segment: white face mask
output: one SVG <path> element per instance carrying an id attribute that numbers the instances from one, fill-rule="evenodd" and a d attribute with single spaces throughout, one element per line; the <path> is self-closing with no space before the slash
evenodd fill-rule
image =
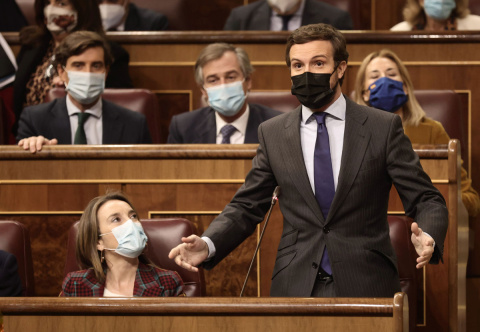
<path id="1" fill-rule="evenodd" d="M 204 88 L 207 93 L 209 105 L 216 111 L 225 116 L 230 117 L 236 115 L 241 109 L 245 102 L 246 96 L 243 89 L 243 84 L 244 80 L 238 81 L 232 83 L 224 84 L 208 88 Z"/>
<path id="2" fill-rule="evenodd" d="M 47 5 L 44 9 L 44 13 L 46 21 L 46 25 L 48 30 L 53 33 L 69 32 L 76 27 L 77 23 L 77 11 L 67 9 L 51 5 Z"/>
<path id="3" fill-rule="evenodd" d="M 277 8 L 283 13 L 287 12 L 293 8 L 299 1 L 300 0 L 268 0 L 268 2 L 271 6 L 275 6 Z"/>
<path id="4" fill-rule="evenodd" d="M 143 228 L 139 222 L 134 222 L 130 219 L 123 224 L 112 229 L 112 232 L 100 234 L 102 236 L 112 233 L 116 239 L 118 243 L 117 248 L 104 248 L 105 250 L 109 250 L 114 251 L 120 255 L 131 258 L 135 258 L 139 256 L 143 251 L 145 247 L 146 243 L 148 239 L 144 232 Z"/>
<path id="5" fill-rule="evenodd" d="M 125 14 L 125 8 L 123 5 L 115 4 L 100 4 L 99 7 L 100 11 L 104 30 L 108 30 L 112 28 L 115 28 L 120 25 Z"/>
<path id="6" fill-rule="evenodd" d="M 93 102 L 103 93 L 105 86 L 105 73 L 95 73 L 85 72 L 71 71 L 67 71 L 69 81 L 65 89 L 73 98 L 81 104 L 89 104 Z"/>

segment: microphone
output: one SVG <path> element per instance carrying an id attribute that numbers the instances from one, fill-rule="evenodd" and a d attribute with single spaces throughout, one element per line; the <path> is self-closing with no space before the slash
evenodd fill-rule
<path id="1" fill-rule="evenodd" d="M 243 285 L 240 295 L 241 298 L 243 294 L 253 265 L 260 246 L 266 228 L 273 208 L 274 206 L 278 200 L 278 196 L 280 195 L 280 186 L 276 186 L 276 187 L 272 195 L 271 205 L 268 212 L 267 216 L 265 220 L 265 223 L 263 228 L 257 245 L 253 256 Z"/>

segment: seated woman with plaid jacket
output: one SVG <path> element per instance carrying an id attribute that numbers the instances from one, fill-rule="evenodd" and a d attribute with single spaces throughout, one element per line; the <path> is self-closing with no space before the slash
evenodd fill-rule
<path id="1" fill-rule="evenodd" d="M 80 219 L 76 244 L 76 251 L 77 261 L 84 270 L 69 273 L 64 280 L 60 296 L 71 297 L 130 297 L 185 296 L 183 289 L 183 281 L 177 272 L 161 269 L 153 265 L 143 253 L 147 239 L 136 212 L 129 201 L 123 194 L 117 192 L 94 198 L 88 205 Z"/>

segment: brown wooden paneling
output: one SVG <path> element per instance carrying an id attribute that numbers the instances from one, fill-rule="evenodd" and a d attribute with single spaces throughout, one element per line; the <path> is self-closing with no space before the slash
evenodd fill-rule
<path id="1" fill-rule="evenodd" d="M 0 310 L 3 314 L 6 331 L 15 332 L 52 330 L 82 332 L 97 330 L 108 332 L 119 332 L 136 330 L 147 331 L 206 331 L 213 332 L 274 331 L 278 332 L 300 330 L 306 331 L 325 330 L 334 332 L 353 331 L 369 332 L 374 328 L 380 331 L 397 332 L 408 331 L 408 310 L 407 299 L 404 293 L 396 293 L 393 298 L 356 298 L 318 299 L 272 298 L 268 299 L 246 298 L 128 298 L 121 299 L 109 298 L 100 299 L 90 298 L 34 298 L 0 299 Z"/>
<path id="2" fill-rule="evenodd" d="M 32 155 L 14 146 L 3 146 L 0 150 L 0 214 L 9 219 L 24 221 L 31 229 L 35 266 L 36 285 L 43 295 L 56 296 L 62 281 L 65 244 L 68 227 L 75 221 L 90 199 L 110 188 L 123 190 L 130 196 L 141 217 L 180 216 L 193 220 L 201 233 L 206 228 L 217 213 L 223 209 L 240 185 L 251 166 L 251 159 L 255 154 L 256 145 L 141 145 L 137 146 L 48 146 L 39 155 Z M 417 145 L 416 149 L 421 158 L 423 166 L 449 203 L 450 213 L 450 226 L 444 257 L 444 264 L 427 266 L 424 287 L 426 309 L 419 316 L 422 322 L 426 322 L 426 327 L 417 327 L 423 331 L 431 331 L 447 324 L 456 326 L 463 321 L 461 315 L 465 307 L 462 298 L 462 275 L 466 262 L 465 250 L 459 250 L 468 244 L 463 240 L 456 249 L 457 238 L 467 227 L 456 223 L 457 210 L 450 197 L 455 197 L 456 175 L 451 173 L 452 154 L 457 151 L 454 145 L 447 151 L 445 146 L 436 147 Z M 222 263 L 206 275 L 208 296 L 238 296 L 257 241 L 256 232 Z M 257 261 L 261 269 L 251 274 L 246 296 L 268 296 L 272 270 L 282 226 L 282 216 L 277 206 L 272 215 Z M 401 201 L 392 190 L 389 209 L 391 213 L 402 214 Z M 53 255 L 52 248 L 57 249 Z"/>

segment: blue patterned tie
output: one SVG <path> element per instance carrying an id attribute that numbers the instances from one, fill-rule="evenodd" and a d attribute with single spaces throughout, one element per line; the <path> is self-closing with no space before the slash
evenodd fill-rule
<path id="1" fill-rule="evenodd" d="M 313 113 L 318 124 L 317 131 L 317 136 L 314 155 L 314 172 L 315 196 L 326 221 L 328 214 L 335 192 L 332 166 L 329 143 L 329 139 L 327 129 L 325 125 L 325 118 L 327 114 L 323 112 Z M 327 248 L 325 248 L 320 265 L 325 272 L 332 274 Z"/>
<path id="2" fill-rule="evenodd" d="M 221 144 L 230 144 L 230 138 L 233 133 L 237 130 L 233 125 L 227 124 L 220 129 L 220 133 L 222 134 L 222 140 Z"/>

